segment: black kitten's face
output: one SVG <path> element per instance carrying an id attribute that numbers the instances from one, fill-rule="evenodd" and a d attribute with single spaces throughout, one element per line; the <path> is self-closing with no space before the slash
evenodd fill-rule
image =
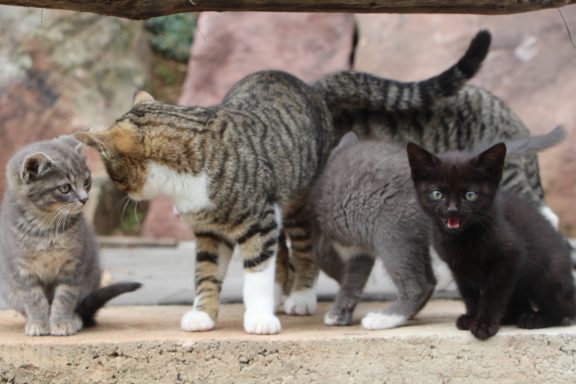
<path id="1" fill-rule="evenodd" d="M 494 146 L 474 157 L 461 152 L 448 154 L 438 158 L 417 145 L 409 144 L 407 150 L 414 183 L 419 203 L 423 210 L 447 233 L 457 234 L 465 230 L 472 225 L 482 225 L 490 220 L 490 210 L 496 194 L 501 177 L 506 148 L 503 144 Z"/>

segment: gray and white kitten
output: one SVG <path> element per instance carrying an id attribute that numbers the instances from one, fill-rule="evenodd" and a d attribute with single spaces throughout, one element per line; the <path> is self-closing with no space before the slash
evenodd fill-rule
<path id="1" fill-rule="evenodd" d="M 120 283 L 99 289 L 101 273 L 97 247 L 94 235 L 82 216 L 82 209 L 87 201 L 91 183 L 90 172 L 80 151 L 80 144 L 72 138 L 65 136 L 52 140 L 33 143 L 20 149 L 9 161 L 6 167 L 6 189 L 0 213 L 0 291 L 8 304 L 26 317 L 25 333 L 30 336 L 49 335 L 63 336 L 74 334 L 84 326 L 93 325 L 95 312 L 112 298 L 122 293 L 132 291 L 140 287 L 140 283 Z"/>
<path id="2" fill-rule="evenodd" d="M 331 155 L 323 172 L 313 189 L 310 201 L 314 214 L 314 253 L 321 269 L 340 283 L 340 289 L 333 305 L 323 320 L 328 325 L 347 325 L 351 323 L 354 309 L 361 296 L 376 257 L 381 259 L 398 292 L 395 302 L 379 313 L 368 313 L 362 320 L 362 325 L 368 329 L 380 329 L 396 327 L 405 323 L 420 311 L 433 292 L 436 283 L 429 252 L 431 223 L 429 218 L 419 207 L 411 178 L 408 160 L 404 146 L 372 141 L 358 142 L 354 134 L 348 133 Z M 532 155 L 561 141 L 565 135 L 563 128 L 558 128 L 545 135 L 507 141 L 511 153 L 524 156 Z"/>

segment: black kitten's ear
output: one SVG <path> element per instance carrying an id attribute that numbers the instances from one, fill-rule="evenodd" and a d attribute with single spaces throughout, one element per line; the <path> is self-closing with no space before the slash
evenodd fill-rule
<path id="1" fill-rule="evenodd" d="M 32 181 L 37 179 L 43 175 L 49 170 L 51 169 L 54 164 L 52 160 L 45 154 L 41 152 L 37 152 L 29 155 L 25 158 L 22 165 L 20 174 L 22 179 L 26 182 Z"/>
<path id="2" fill-rule="evenodd" d="M 421 178 L 423 174 L 436 166 L 440 163 L 440 159 L 420 146 L 416 144 L 409 142 L 406 149 L 411 170 L 413 180 L 415 181 Z"/>
<path id="3" fill-rule="evenodd" d="M 499 180 L 501 177 L 506 156 L 507 149 L 505 143 L 498 143 L 489 148 L 481 153 L 472 160 L 476 167 L 483 169 L 487 173 L 495 177 Z"/>

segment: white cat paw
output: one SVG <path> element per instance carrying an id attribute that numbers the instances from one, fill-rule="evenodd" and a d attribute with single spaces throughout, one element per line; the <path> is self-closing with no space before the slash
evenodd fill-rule
<path id="1" fill-rule="evenodd" d="M 215 322 L 205 311 L 191 310 L 184 314 L 181 320 L 181 326 L 182 330 L 189 332 L 193 332 L 208 331 L 213 329 L 215 325 Z"/>
<path id="2" fill-rule="evenodd" d="M 317 300 L 316 293 L 315 289 L 307 289 L 300 291 L 296 292 L 292 292 L 289 297 L 285 300 L 284 305 L 284 310 L 286 314 L 291 315 L 311 315 L 315 313 L 317 304 Z"/>
<path id="3" fill-rule="evenodd" d="M 73 317 L 66 319 L 59 319 L 50 321 L 50 334 L 54 336 L 67 336 L 75 334 L 81 329 L 83 325 L 82 321 L 78 315 L 74 315 Z"/>
<path id="4" fill-rule="evenodd" d="M 27 322 L 25 328 L 25 334 L 29 336 L 40 336 L 49 335 L 50 333 L 50 328 L 47 322 Z"/>
<path id="5" fill-rule="evenodd" d="M 406 323 L 407 321 L 407 317 L 402 315 L 386 314 L 369 312 L 362 320 L 362 325 L 365 329 L 372 330 L 387 329 L 397 327 Z"/>
<path id="6" fill-rule="evenodd" d="M 254 334 L 275 334 L 281 332 L 281 324 L 279 320 L 275 315 L 271 314 L 260 314 L 250 313 L 246 312 L 244 316 L 244 328 L 247 333 Z"/>

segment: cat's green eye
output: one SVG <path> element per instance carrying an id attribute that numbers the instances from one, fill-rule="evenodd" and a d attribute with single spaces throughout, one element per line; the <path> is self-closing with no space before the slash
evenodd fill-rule
<path id="1" fill-rule="evenodd" d="M 71 190 L 71 185 L 69 184 L 65 184 L 58 187 L 58 191 L 63 194 L 66 194 L 70 192 Z"/>
<path id="2" fill-rule="evenodd" d="M 471 191 L 466 191 L 464 195 L 464 199 L 467 201 L 474 201 L 478 199 L 479 195 L 477 192 Z"/>
<path id="3" fill-rule="evenodd" d="M 442 192 L 438 190 L 434 190 L 429 193 L 431 200 L 438 201 L 443 199 L 444 197 L 443 193 Z"/>

